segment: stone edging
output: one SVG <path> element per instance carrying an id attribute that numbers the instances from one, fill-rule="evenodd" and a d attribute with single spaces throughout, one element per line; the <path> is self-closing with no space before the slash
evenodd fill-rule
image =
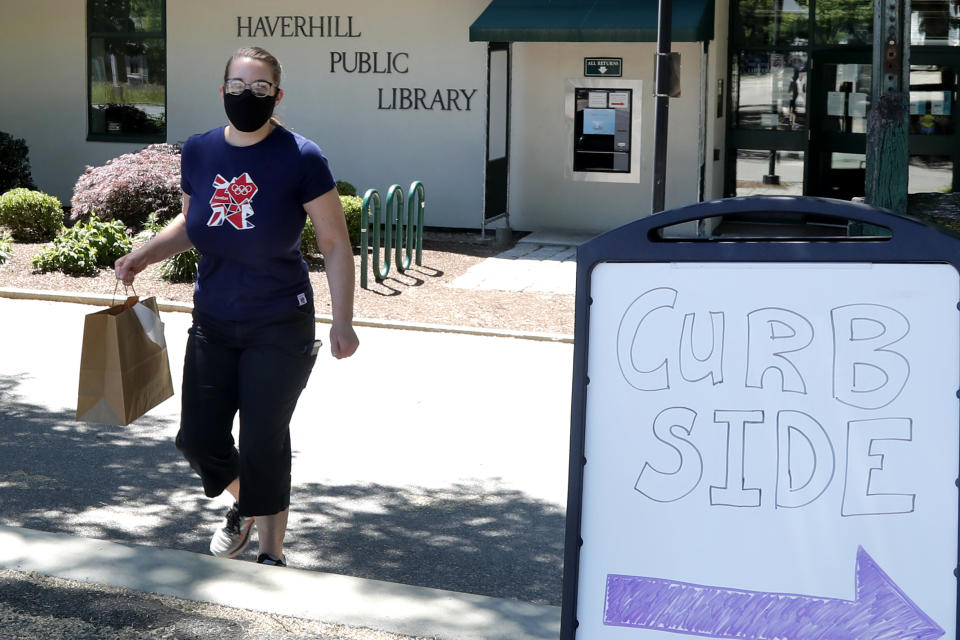
<path id="1" fill-rule="evenodd" d="M 573 343 L 573 336 L 564 334 L 529 332 L 421 323 L 375 319 L 354 318 L 353 325 L 368 327 L 430 332 L 463 334 L 490 337 L 499 337 L 550 342 Z M 111 295 L 78 293 L 50 290 L 39 290 L 12 288 L 0 288 L 0 298 L 63 302 L 101 306 L 109 306 L 115 303 L 118 298 Z M 158 310 L 166 312 L 180 312 L 191 313 L 194 306 L 190 303 L 161 300 L 157 300 Z M 316 322 L 328 324 L 332 323 L 332 317 L 327 314 L 316 314 Z"/>

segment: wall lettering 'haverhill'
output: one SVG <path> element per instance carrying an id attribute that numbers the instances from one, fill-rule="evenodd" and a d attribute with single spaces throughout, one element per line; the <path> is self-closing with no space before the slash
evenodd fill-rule
<path id="1" fill-rule="evenodd" d="M 353 15 L 301 16 L 288 15 L 284 16 L 236 16 L 236 38 L 361 38 L 363 33 Z M 378 87 L 376 109 L 380 111 L 412 111 L 451 112 L 472 111 L 473 100 L 478 92 L 475 88 L 431 88 L 405 86 L 401 87 Z M 382 75 L 411 75 L 411 65 L 414 55 L 406 51 L 394 51 L 344 50 L 329 50 L 329 74 L 353 76 Z M 405 80 L 409 83 L 417 80 Z"/>
<path id="2" fill-rule="evenodd" d="M 302 16 L 286 15 L 284 16 L 237 16 L 237 38 L 271 37 L 340 38 L 361 38 L 362 32 L 354 27 L 354 16 Z"/>

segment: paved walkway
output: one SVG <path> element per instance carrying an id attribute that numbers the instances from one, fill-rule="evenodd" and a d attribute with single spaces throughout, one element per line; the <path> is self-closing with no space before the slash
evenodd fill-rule
<path id="1" fill-rule="evenodd" d="M 128 427 L 107 427 L 73 421 L 83 317 L 96 306 L 5 298 L 0 291 L 0 449 L 0 568 L 21 570 L 338 623 L 451 640 L 558 637 L 573 345 L 569 343 L 360 327 L 361 349 L 355 357 L 340 362 L 322 354 L 290 427 L 295 451 L 289 558 L 295 569 L 279 571 L 248 562 L 219 560 L 206 555 L 209 532 L 227 506 L 223 500 L 206 501 L 188 467 L 171 444 L 177 428 L 179 394 Z M 172 312 L 163 314 L 175 389 L 179 389 L 188 314 Z"/>
<path id="2" fill-rule="evenodd" d="M 450 283 L 450 287 L 472 289 L 514 291 L 574 295 L 576 284 L 576 247 L 587 240 L 589 236 L 570 234 L 531 234 L 526 236 L 512 248 L 471 267 L 468 271 Z"/>

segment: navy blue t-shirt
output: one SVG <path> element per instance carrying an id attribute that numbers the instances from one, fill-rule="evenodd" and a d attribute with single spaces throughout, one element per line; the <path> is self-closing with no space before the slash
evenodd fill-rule
<path id="1" fill-rule="evenodd" d="M 336 187 L 325 157 L 315 143 L 278 125 L 264 140 L 248 147 L 237 147 L 226 143 L 223 127 L 189 137 L 182 150 L 181 188 L 191 198 L 186 218 L 188 237 L 201 254 L 193 304 L 198 311 L 229 320 L 258 319 L 312 302 L 312 289 L 300 249 L 301 235 L 307 215 L 302 205 Z"/>

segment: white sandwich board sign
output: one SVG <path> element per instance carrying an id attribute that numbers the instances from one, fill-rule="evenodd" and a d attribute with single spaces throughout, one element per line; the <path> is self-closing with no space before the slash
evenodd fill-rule
<path id="1" fill-rule="evenodd" d="M 647 218 L 596 238 L 579 250 L 570 479 L 561 638 L 565 640 L 678 640 L 692 636 L 746 640 L 918 639 L 957 638 L 958 478 L 960 471 L 960 272 L 960 241 L 917 222 L 859 205 L 816 199 L 749 198 L 700 204 Z M 737 211 L 774 210 L 856 220 L 890 229 L 886 239 L 841 238 L 797 241 L 669 241 L 658 236 L 658 227 Z"/>

